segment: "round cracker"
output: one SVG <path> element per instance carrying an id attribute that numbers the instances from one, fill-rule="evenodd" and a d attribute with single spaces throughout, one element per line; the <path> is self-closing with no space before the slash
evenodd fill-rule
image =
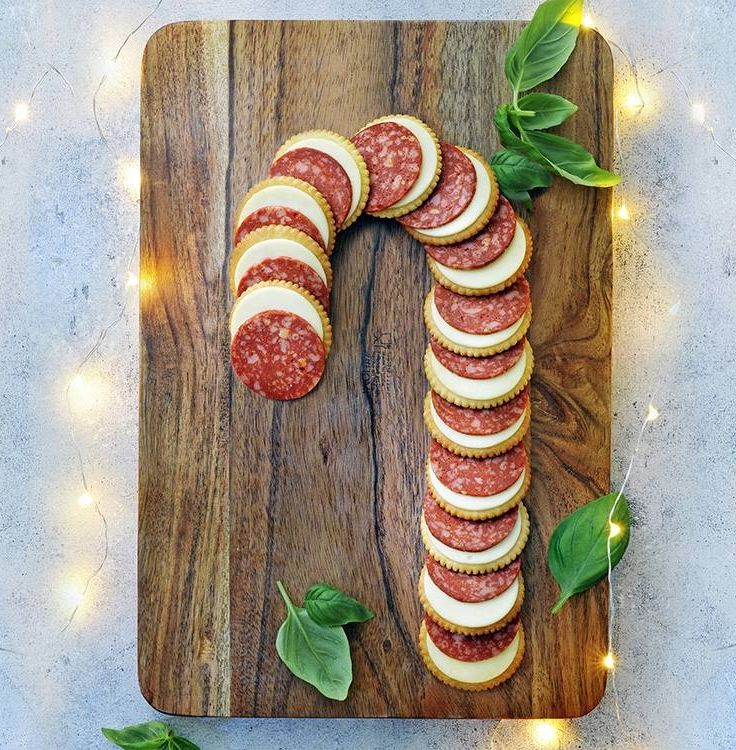
<path id="1" fill-rule="evenodd" d="M 329 355 L 332 342 L 332 332 L 330 320 L 324 308 L 312 294 L 302 287 L 294 283 L 281 280 L 259 282 L 250 287 L 243 292 L 238 299 L 242 298 L 258 289 L 268 287 L 280 287 L 290 289 L 298 293 L 302 296 L 313 306 L 320 317 L 323 327 L 323 335 L 322 339 L 325 350 L 325 356 Z"/>
<path id="2" fill-rule="evenodd" d="M 519 589 L 517 597 L 512 608 L 506 616 L 500 620 L 487 626 L 481 627 L 468 627 L 457 625 L 441 617 L 430 605 L 424 592 L 424 579 L 428 574 L 425 566 L 421 570 L 418 586 L 418 595 L 423 608 L 428 616 L 435 622 L 448 631 L 465 635 L 481 635 L 497 631 L 509 624 L 519 614 L 524 598 L 525 592 L 522 574 L 519 572 Z"/>
<path id="3" fill-rule="evenodd" d="M 458 354 L 474 357 L 487 356 L 499 353 L 512 347 L 525 336 L 530 326 L 532 317 L 531 304 L 522 317 L 522 323 L 518 330 L 503 341 L 495 345 L 487 347 L 466 347 L 453 342 L 442 334 L 437 327 L 432 317 L 431 310 L 433 295 L 433 288 L 426 294 L 424 306 L 424 318 L 425 324 L 432 337 L 445 348 Z"/>
<path id="4" fill-rule="evenodd" d="M 420 625 L 419 642 L 419 648 L 424 662 L 429 671 L 440 681 L 452 687 L 463 690 L 476 692 L 492 689 L 509 679 L 517 670 L 522 662 L 525 650 L 525 639 L 523 627 L 520 623 L 519 630 L 520 639 L 518 651 L 511 665 L 499 676 L 491 680 L 481 683 L 466 683 L 457 681 L 442 673 L 429 655 L 426 644 L 427 634 L 424 622 Z"/>
<path id="5" fill-rule="evenodd" d="M 519 393 L 527 384 L 530 380 L 534 364 L 533 352 L 528 340 L 524 348 L 527 358 L 526 368 L 521 378 L 515 386 L 497 398 L 481 400 L 469 399 L 454 393 L 445 387 L 436 376 L 431 367 L 429 360 L 430 347 L 425 351 L 424 364 L 425 374 L 430 384 L 431 388 L 447 401 L 466 408 L 488 408 L 500 405 L 508 401 Z"/>
<path id="6" fill-rule="evenodd" d="M 427 458 L 426 468 L 427 480 L 427 487 L 430 494 L 440 507 L 450 514 L 468 520 L 486 520 L 500 516 L 507 512 L 519 504 L 527 492 L 531 482 L 531 464 L 528 460 L 525 470 L 526 471 L 525 478 L 519 491 L 509 500 L 505 503 L 501 505 L 491 509 L 479 511 L 471 511 L 459 508 L 445 501 L 435 493 L 429 480 L 429 468 L 430 462 Z"/>
<path id="7" fill-rule="evenodd" d="M 327 280 L 327 288 L 331 289 L 333 278 L 332 268 L 328 257 L 320 245 L 305 233 L 292 227 L 280 225 L 266 225 L 261 228 L 248 233 L 234 249 L 229 264 L 229 280 L 232 293 L 236 294 L 235 272 L 237 265 L 243 255 L 257 243 L 270 239 L 285 239 L 295 241 L 304 247 L 316 257 L 323 269 Z"/>
<path id="8" fill-rule="evenodd" d="M 325 215 L 328 226 L 328 239 L 326 252 L 329 256 L 334 248 L 336 230 L 334 216 L 331 208 L 325 197 L 310 184 L 297 178 L 286 176 L 278 176 L 265 179 L 253 186 L 245 195 L 237 206 L 234 217 L 239 217 L 242 209 L 249 199 L 255 194 L 266 187 L 274 185 L 282 185 L 294 187 L 306 193 L 317 202 Z M 233 227 L 233 237 L 235 237 L 238 227 Z"/>
<path id="9" fill-rule="evenodd" d="M 437 426 L 430 409 L 431 397 L 431 390 L 425 396 L 424 409 L 424 419 L 426 427 L 432 438 L 450 451 L 461 456 L 471 458 L 484 458 L 496 456 L 509 450 L 517 444 L 522 441 L 529 429 L 531 421 L 531 403 L 528 404 L 525 410 L 523 423 L 514 434 L 497 445 L 486 448 L 469 448 L 461 445 L 449 439 Z"/>
<path id="10" fill-rule="evenodd" d="M 491 190 L 488 202 L 478 219 L 465 229 L 451 235 L 440 237 L 428 235 L 419 230 L 408 227 L 403 227 L 411 236 L 423 243 L 431 245 L 448 245 L 463 241 L 475 235 L 487 225 L 495 211 L 499 195 L 499 190 L 496 176 L 488 161 L 479 153 L 466 148 L 457 147 L 466 154 L 475 158 L 480 162 L 487 173 L 491 184 Z"/>
<path id="11" fill-rule="evenodd" d="M 521 518 L 521 530 L 519 538 L 514 546 L 507 554 L 495 561 L 482 564 L 472 564 L 460 563 L 447 559 L 432 547 L 429 537 L 429 530 L 423 516 L 421 520 L 421 535 L 428 554 L 445 567 L 453 571 L 471 574 L 478 574 L 491 572 L 506 566 L 519 556 L 523 550 L 528 539 L 530 528 L 528 512 L 523 503 L 519 503 L 519 511 Z M 484 519 L 472 519 L 476 520 L 486 520 Z"/>
<path id="12" fill-rule="evenodd" d="M 362 214 L 368 199 L 370 185 L 369 174 L 366 164 L 361 154 L 351 141 L 340 134 L 333 131 L 322 129 L 301 132 L 293 136 L 283 143 L 274 156 L 274 162 L 286 153 L 293 146 L 308 138 L 321 138 L 330 140 L 344 148 L 355 163 L 359 171 L 361 179 L 361 191 L 356 208 L 346 219 L 344 223 L 337 229 L 338 232 L 343 231 L 351 225 Z"/>
<path id="13" fill-rule="evenodd" d="M 437 155 L 437 168 L 434 176 L 426 190 L 413 201 L 405 206 L 395 208 L 391 207 L 380 212 L 370 213 L 371 216 L 382 218 L 397 218 L 411 212 L 424 202 L 429 196 L 436 186 L 440 176 L 442 164 L 441 151 L 438 138 L 434 131 L 424 122 L 418 118 L 411 115 L 399 114 L 393 114 L 380 117 L 364 125 L 358 132 L 378 123 L 389 120 L 393 120 L 398 117 L 405 118 L 413 121 L 426 130 L 433 140 Z"/>
<path id="14" fill-rule="evenodd" d="M 533 242 L 531 232 L 527 224 L 522 219 L 517 216 L 517 220 L 521 225 L 525 235 L 526 243 L 526 253 L 521 265 L 517 271 L 506 279 L 495 285 L 486 288 L 476 289 L 459 285 L 453 282 L 446 277 L 439 268 L 437 262 L 430 257 L 427 258 L 428 266 L 436 281 L 447 288 L 459 294 L 470 296 L 481 296 L 501 291 L 511 285 L 521 277 L 527 269 L 533 253 Z"/>

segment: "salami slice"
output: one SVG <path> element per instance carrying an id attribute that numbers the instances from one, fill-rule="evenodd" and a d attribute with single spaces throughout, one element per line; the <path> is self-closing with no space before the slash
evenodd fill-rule
<path id="1" fill-rule="evenodd" d="M 529 283 L 522 277 L 517 281 L 499 293 L 480 296 L 469 296 L 458 294 L 439 284 L 435 285 L 433 293 L 435 305 L 441 317 L 450 325 L 457 329 L 468 333 L 481 335 L 499 332 L 515 324 L 528 311 L 531 301 Z"/>
<path id="2" fill-rule="evenodd" d="M 332 209 L 337 227 L 341 226 L 349 214 L 352 197 L 352 189 L 349 177 L 339 162 L 326 153 L 317 149 L 305 147 L 299 147 L 286 152 L 271 165 L 268 177 L 281 176 L 290 176 L 308 182 L 322 194 Z"/>
<path id="3" fill-rule="evenodd" d="M 243 219 L 235 234 L 234 245 L 238 244 L 246 234 L 268 225 L 290 226 L 305 233 L 326 250 L 325 245 L 319 230 L 309 218 L 300 212 L 286 206 L 266 206 L 251 213 Z"/>
<path id="4" fill-rule="evenodd" d="M 527 464 L 526 450 L 523 443 L 519 443 L 508 451 L 496 456 L 484 458 L 463 457 L 449 451 L 433 439 L 430 445 L 430 464 L 437 479 L 447 488 L 460 494 L 478 497 L 494 495 L 510 487 L 519 479 Z"/>
<path id="5" fill-rule="evenodd" d="M 424 229 L 444 226 L 462 213 L 472 200 L 476 187 L 476 174 L 471 160 L 456 146 L 446 143 L 441 143 L 442 169 L 439 181 L 431 195 L 420 207 L 398 219 L 402 225 L 416 229 Z"/>
<path id="6" fill-rule="evenodd" d="M 497 207 L 491 220 L 482 231 L 469 239 L 461 242 L 442 246 L 425 244 L 423 245 L 428 255 L 439 263 L 453 268 L 464 269 L 478 268 L 492 262 L 501 255 L 511 242 L 516 228 L 516 215 L 509 201 L 504 196 L 499 195 Z"/>
<path id="7" fill-rule="evenodd" d="M 433 352 L 440 364 L 457 375 L 471 379 L 489 379 L 500 375 L 506 372 L 514 366 L 520 358 L 525 348 L 526 338 L 522 339 L 512 347 L 507 350 L 490 356 L 476 357 L 467 356 L 455 353 L 443 347 L 431 337 L 430 344 Z"/>
<path id="8" fill-rule="evenodd" d="M 463 519 L 450 514 L 441 507 L 433 498 L 428 491 L 424 499 L 423 513 L 425 521 L 430 532 L 436 539 L 454 549 L 469 552 L 480 552 L 489 549 L 504 540 L 512 531 L 518 518 L 519 510 L 518 505 L 502 515 L 495 518 L 480 521 Z"/>
<path id="9" fill-rule="evenodd" d="M 329 308 L 329 289 L 317 273 L 304 262 L 288 257 L 278 257 L 274 258 L 268 258 L 249 268 L 240 281 L 237 292 L 238 297 L 246 289 L 260 282 L 267 281 L 280 280 L 292 282 L 302 287 L 312 294 L 320 303 L 327 312 Z"/>
<path id="10" fill-rule="evenodd" d="M 489 659 L 499 654 L 510 646 L 516 636 L 520 626 L 520 620 L 518 616 L 502 629 L 492 633 L 473 636 L 450 632 L 434 622 L 429 617 L 425 616 L 424 624 L 429 637 L 436 647 L 449 657 L 466 662 L 474 662 Z"/>
<path id="11" fill-rule="evenodd" d="M 507 590 L 518 577 L 521 569 L 521 558 L 517 558 L 508 565 L 496 571 L 483 574 L 469 574 L 453 571 L 443 566 L 428 555 L 425 563 L 427 573 L 435 584 L 447 595 L 458 601 L 465 602 L 483 602 L 494 598 Z"/>
<path id="12" fill-rule="evenodd" d="M 374 213 L 388 209 L 403 198 L 409 191 L 419 177 L 422 160 L 422 150 L 418 139 L 409 129 L 395 122 L 383 121 L 369 126 L 360 131 L 351 140 L 361 154 L 368 168 L 370 179 L 370 191 L 365 211 Z"/>
<path id="13" fill-rule="evenodd" d="M 494 435 L 514 425 L 522 416 L 528 407 L 530 399 L 528 384 L 520 393 L 509 401 L 499 406 L 485 409 L 466 408 L 448 402 L 435 392 L 431 393 L 432 403 L 437 414 L 442 421 L 451 428 L 466 435 Z"/>
<path id="14" fill-rule="evenodd" d="M 238 377 L 248 388 L 270 399 L 287 400 L 298 398 L 305 395 L 317 385 L 324 371 L 326 354 L 323 342 L 314 329 L 303 319 L 295 314 L 283 311 L 267 311 L 258 314 L 241 325 L 233 339 L 231 347 L 231 358 L 233 369 Z"/>

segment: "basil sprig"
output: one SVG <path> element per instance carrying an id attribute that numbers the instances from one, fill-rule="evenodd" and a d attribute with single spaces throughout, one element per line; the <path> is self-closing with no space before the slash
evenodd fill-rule
<path id="1" fill-rule="evenodd" d="M 319 583 L 312 586 L 306 594 L 304 605 L 311 618 L 317 623 L 331 627 L 368 621 L 374 617 L 374 613 L 360 602 L 334 586 L 324 583 Z"/>
<path id="2" fill-rule="evenodd" d="M 541 4 L 506 56 L 504 71 L 512 91 L 512 103 L 499 106 L 494 118 L 503 150 L 496 153 L 491 161 L 497 176 L 501 191 L 511 200 L 531 208 L 530 190 L 547 187 L 551 184 L 551 175 L 556 174 L 576 184 L 598 187 L 611 187 L 619 182 L 618 176 L 598 166 L 593 156 L 581 146 L 565 138 L 543 131 L 561 124 L 577 110 L 577 106 L 562 96 L 540 92 L 524 93 L 555 76 L 567 61 L 575 46 L 582 17 L 582 0 L 548 0 Z M 519 157 L 513 161 L 508 154 Z"/>
<path id="3" fill-rule="evenodd" d="M 352 664 L 349 643 L 342 625 L 351 622 L 360 622 L 373 618 L 373 613 L 361 603 L 329 584 L 316 584 L 308 592 L 304 608 L 295 606 L 289 597 L 281 581 L 277 581 L 277 587 L 286 605 L 287 615 L 278 632 L 276 642 L 277 653 L 283 662 L 294 675 L 312 685 L 328 698 L 345 701 L 352 679 Z"/>
<path id="4" fill-rule="evenodd" d="M 198 746 L 185 738 L 176 735 L 165 723 L 158 721 L 152 721 L 147 723 L 130 726 L 120 729 L 102 728 L 101 731 L 104 737 L 114 744 L 126 750 L 201 750 Z"/>
<path id="5" fill-rule="evenodd" d="M 608 574 L 608 546 L 610 537 L 611 568 L 615 567 L 623 557 L 629 542 L 630 534 L 630 515 L 626 497 L 617 493 L 611 493 L 592 500 L 561 521 L 553 533 L 548 546 L 548 567 L 560 587 L 560 596 L 551 611 L 556 614 L 572 596 L 586 590 Z M 617 533 L 612 535 L 609 520 L 614 524 Z"/>

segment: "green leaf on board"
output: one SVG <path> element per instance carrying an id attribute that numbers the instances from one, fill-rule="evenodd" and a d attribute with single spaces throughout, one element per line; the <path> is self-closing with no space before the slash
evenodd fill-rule
<path id="1" fill-rule="evenodd" d="M 306 609 L 294 606 L 282 584 L 279 580 L 277 586 L 287 608 L 287 615 L 277 634 L 276 647 L 279 656 L 288 669 L 297 677 L 311 684 L 326 697 L 337 700 L 345 700 L 352 680 L 352 665 L 348 640 L 343 628 L 320 625 L 312 619 Z"/>
<path id="2" fill-rule="evenodd" d="M 560 124 L 577 111 L 577 105 L 559 95 L 547 93 L 531 93 L 519 98 L 518 107 L 521 111 L 529 114 L 523 115 L 519 114 L 518 119 L 521 127 L 525 130 L 537 130 L 551 128 Z"/>
<path id="3" fill-rule="evenodd" d="M 511 201 L 522 204 L 526 208 L 531 209 L 531 197 L 528 190 L 548 187 L 552 181 L 552 176 L 546 168 L 524 156 L 505 149 L 501 149 L 495 153 L 490 162 L 496 175 L 501 192 Z"/>
<path id="4" fill-rule="evenodd" d="M 610 187 L 616 185 L 620 180 L 619 176 L 598 166 L 593 157 L 585 148 L 563 137 L 546 132 L 522 130 L 520 135 L 522 140 L 536 152 L 550 169 L 557 174 L 576 184 L 595 187 Z"/>
<path id="5" fill-rule="evenodd" d="M 368 621 L 374 617 L 374 613 L 357 600 L 347 594 L 336 587 L 326 583 L 317 583 L 310 588 L 305 597 L 304 606 L 311 618 L 319 624 L 332 627 L 352 623 Z"/>
<path id="6" fill-rule="evenodd" d="M 538 7 L 532 19 L 509 50 L 505 62 L 505 74 L 513 90 L 515 104 L 519 92 L 524 92 L 553 77 L 562 67 L 569 57 L 575 46 L 582 17 L 583 0 L 548 0 Z"/>
<path id="7" fill-rule="evenodd" d="M 511 121 L 511 109 L 509 105 L 500 105 L 497 109 L 494 116 L 494 120 L 502 146 L 508 150 L 525 157 L 531 160 L 539 162 L 542 158 L 541 154 L 530 144 L 521 139 Z"/>
<path id="8" fill-rule="evenodd" d="M 610 493 L 589 502 L 562 520 L 555 529 L 549 542 L 547 559 L 549 569 L 560 587 L 560 596 L 551 611 L 556 614 L 571 596 L 586 590 L 608 574 L 608 545 L 610 536 L 611 569 L 616 566 L 625 552 L 630 538 L 630 516 L 626 497 L 617 493 Z M 618 533 L 612 535 L 610 522 L 615 523 Z"/>
<path id="9" fill-rule="evenodd" d="M 173 737 L 173 733 L 167 725 L 157 720 L 142 724 L 129 726 L 121 729 L 102 728 L 101 731 L 104 737 L 114 744 L 126 750 L 156 750 L 169 747 L 169 739 Z"/>

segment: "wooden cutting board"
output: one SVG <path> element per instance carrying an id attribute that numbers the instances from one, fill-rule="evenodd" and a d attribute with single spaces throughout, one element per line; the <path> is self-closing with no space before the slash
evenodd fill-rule
<path id="1" fill-rule="evenodd" d="M 182 22 L 160 29 L 146 46 L 142 81 L 141 315 L 139 531 L 139 670 L 142 693 L 158 710 L 187 715 L 370 717 L 571 717 L 586 713 L 600 701 L 606 682 L 600 659 L 606 650 L 607 590 L 603 584 L 570 602 L 557 617 L 548 613 L 558 591 L 545 566 L 546 543 L 556 523 L 570 510 L 609 489 L 610 442 L 611 268 L 610 191 L 578 188 L 560 180 L 537 201 L 530 222 L 537 246 L 529 274 L 533 292 L 533 483 L 526 501 L 534 525 L 523 560 L 527 593 L 523 616 L 528 648 L 522 667 L 507 684 L 490 692 L 468 693 L 445 687 L 426 672 L 415 645 L 421 615 L 415 585 L 424 555 L 419 530 L 427 439 L 421 416 L 424 394 L 422 301 L 431 281 L 421 247 L 393 222 L 364 218 L 338 239 L 332 300 L 334 345 L 319 389 L 295 403 L 274 403 L 255 396 L 233 380 L 229 364 L 227 265 L 234 209 L 247 188 L 264 176 L 275 149 L 289 136 L 304 129 L 329 128 L 350 135 L 366 122 L 384 113 L 410 113 L 427 121 L 443 138 L 491 155 L 497 146 L 492 120 L 495 107 L 509 98 L 502 71 L 505 52 L 522 27 L 518 22 Z M 331 702 L 292 676 L 277 658 L 273 642 L 285 611 L 274 585 L 279 578 L 298 601 L 311 583 L 325 579 L 347 590 L 376 611 L 375 621 L 350 630 L 355 678 L 347 701 Z M 581 106 L 561 132 L 590 148 L 604 166 L 612 159 L 612 59 L 603 39 L 585 30 L 569 63 L 550 88 Z"/>

